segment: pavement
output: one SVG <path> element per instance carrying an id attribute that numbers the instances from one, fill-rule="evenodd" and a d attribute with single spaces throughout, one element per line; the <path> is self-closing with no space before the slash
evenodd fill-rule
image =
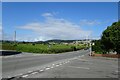
<path id="1" fill-rule="evenodd" d="M 41 69 L 45 69 L 47 68 L 46 67 L 57 64 L 68 61 L 77 57 L 80 57 L 81 56 L 89 53 L 89 50 L 81 50 L 79 51 L 69 52 L 58 54 L 39 54 L 27 53 L 23 53 L 15 55 L 5 56 L 2 57 L 2 78 L 7 78 L 16 77 L 20 76 L 19 77 L 23 76 L 27 74 L 29 74 L 36 71 L 37 70 Z M 48 70 L 50 69 L 48 68 L 46 69 Z"/>

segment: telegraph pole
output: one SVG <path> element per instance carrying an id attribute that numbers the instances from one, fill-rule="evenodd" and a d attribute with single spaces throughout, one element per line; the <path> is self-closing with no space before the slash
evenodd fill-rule
<path id="1" fill-rule="evenodd" d="M 2 28 L 2 41 L 4 41 L 4 32 Z"/>
<path id="2" fill-rule="evenodd" d="M 14 31 L 14 43 L 16 43 L 16 31 Z"/>
<path id="3" fill-rule="evenodd" d="M 89 41 L 90 49 L 89 47 L 90 51 L 90 57 L 92 54 L 92 45 L 91 47 L 92 44 L 90 39 Z"/>
<path id="4" fill-rule="evenodd" d="M 85 40 L 86 47 L 87 49 L 89 45 L 88 42 L 88 36 L 86 36 L 86 42 Z"/>

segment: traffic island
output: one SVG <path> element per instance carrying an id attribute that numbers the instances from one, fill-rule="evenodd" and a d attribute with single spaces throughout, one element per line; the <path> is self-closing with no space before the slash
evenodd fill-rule
<path id="1" fill-rule="evenodd" d="M 92 52 L 91 56 L 96 57 L 103 57 L 116 58 L 120 58 L 120 54 L 98 54 L 94 52 Z"/>

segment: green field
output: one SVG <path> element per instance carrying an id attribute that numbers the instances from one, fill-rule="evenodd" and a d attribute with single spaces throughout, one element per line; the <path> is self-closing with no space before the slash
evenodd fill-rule
<path id="1" fill-rule="evenodd" d="M 38 53 L 50 53 L 48 54 L 55 53 L 59 53 L 73 51 L 80 50 L 86 48 L 86 46 L 82 44 L 77 45 L 73 44 L 67 44 L 69 45 L 61 44 L 56 44 L 52 45 L 48 44 L 33 44 L 29 43 L 25 44 L 21 43 L 17 44 L 19 43 L 15 44 L 11 43 L 3 43 L 2 45 L 2 49 L 5 50 L 14 50 L 22 52 Z"/>

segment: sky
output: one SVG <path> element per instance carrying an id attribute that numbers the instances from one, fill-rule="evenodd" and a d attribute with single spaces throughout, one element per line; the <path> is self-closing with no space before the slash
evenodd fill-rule
<path id="1" fill-rule="evenodd" d="M 2 12 L 0 12 L 0 41 L 2 38 Z M 2 11 L 2 3 L 0 1 L 0 11 Z"/>
<path id="2" fill-rule="evenodd" d="M 96 39 L 101 37 L 103 31 L 114 22 L 116 22 L 118 19 L 118 3 L 116 2 L 3 2 L 2 5 L 2 24 L 4 39 L 9 40 L 14 40 L 14 31 L 16 31 L 16 39 L 19 41 L 43 41 L 53 39 L 73 40 L 76 39 L 94 38 Z"/>
<path id="3" fill-rule="evenodd" d="M 119 2 L 119 0 L 2 0 L 2 2 Z"/>

